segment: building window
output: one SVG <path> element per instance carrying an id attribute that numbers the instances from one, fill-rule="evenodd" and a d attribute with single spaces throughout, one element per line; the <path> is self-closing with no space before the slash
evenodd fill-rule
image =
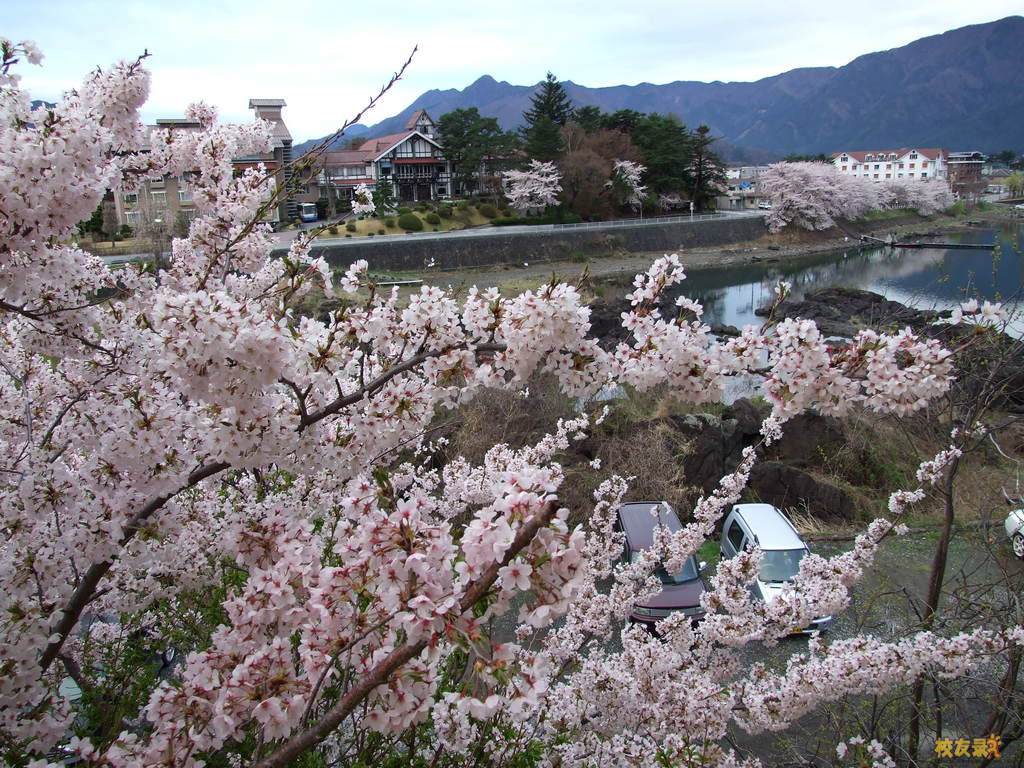
<path id="1" fill-rule="evenodd" d="M 879 174 L 878 173 L 874 173 L 872 177 L 876 179 L 879 178 Z"/>
<path id="2" fill-rule="evenodd" d="M 880 165 L 879 164 L 875 164 L 874 166 L 874 170 L 878 170 L 880 169 Z M 876 176 L 877 178 L 877 173 Z"/>
<path id="3" fill-rule="evenodd" d="M 916 164 L 914 163 L 910 163 L 909 166 L 910 169 L 914 169 Z"/>
<path id="4" fill-rule="evenodd" d="M 911 152 L 908 159 L 915 160 L 919 157 L 918 156 L 916 152 Z"/>
<path id="5" fill-rule="evenodd" d="M 921 178 L 925 178 L 928 176 L 927 172 L 921 172 L 920 177 Z"/>
<path id="6" fill-rule="evenodd" d="M 154 206 L 162 207 L 166 206 L 166 191 L 156 191 L 150 190 L 150 197 L 151 201 Z"/>
<path id="7" fill-rule="evenodd" d="M 885 176 L 886 179 L 888 179 L 892 178 L 892 174 L 890 173 L 886 173 Z"/>
<path id="8" fill-rule="evenodd" d="M 178 196 L 179 202 L 192 202 L 192 193 L 190 189 L 183 187 L 179 187 L 178 192 Z"/>
<path id="9" fill-rule="evenodd" d="M 886 170 L 891 170 L 892 168 L 892 164 L 886 164 Z"/>
<path id="10" fill-rule="evenodd" d="M 922 162 L 921 164 L 922 168 L 924 168 L 928 166 L 930 164 L 927 162 Z"/>
<path id="11" fill-rule="evenodd" d="M 123 202 L 133 204 L 138 202 L 138 195 L 137 191 L 132 193 L 127 193 L 123 195 Z"/>
<path id="12" fill-rule="evenodd" d="M 136 227 L 138 226 L 141 220 L 141 213 L 138 211 L 125 211 L 125 218 L 126 222 L 129 226 Z"/>
<path id="13" fill-rule="evenodd" d="M 842 172 L 846 172 L 847 171 L 847 167 L 848 166 L 844 165 L 840 167 Z"/>

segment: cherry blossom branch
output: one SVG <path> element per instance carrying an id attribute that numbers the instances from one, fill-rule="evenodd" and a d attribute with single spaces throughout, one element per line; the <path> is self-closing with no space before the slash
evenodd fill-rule
<path id="1" fill-rule="evenodd" d="M 289 764 L 304 752 L 314 747 L 330 735 L 376 687 L 384 683 L 398 669 L 421 653 L 428 646 L 428 640 L 422 640 L 416 643 L 397 648 L 375 667 L 313 726 L 289 740 L 285 745 L 254 765 L 254 768 L 277 768 Z M 558 508 L 555 502 L 551 501 L 533 517 L 522 525 L 501 560 L 493 562 L 465 592 L 459 602 L 460 612 L 466 612 L 482 599 L 498 579 L 500 569 L 507 565 L 531 542 L 537 533 L 553 519 Z"/>
<path id="2" fill-rule="evenodd" d="M 68 636 L 77 624 L 85 608 L 93 598 L 100 582 L 113 565 L 113 558 L 99 563 L 95 563 L 86 571 L 63 610 L 61 618 L 54 627 L 51 636 L 56 635 L 56 639 L 51 640 L 42 653 L 39 660 L 40 669 L 45 672 L 57 656 Z M 156 497 L 139 510 L 125 525 L 125 531 L 117 544 L 122 549 L 131 541 L 147 519 L 181 491 L 195 486 L 204 480 L 229 468 L 228 464 L 221 462 L 204 465 L 190 474 L 185 485 L 171 493 Z"/>
<path id="3" fill-rule="evenodd" d="M 472 348 L 476 353 L 483 352 L 488 353 L 505 351 L 506 346 L 502 344 L 481 344 L 477 345 L 461 344 L 441 350 L 420 353 L 389 369 L 354 392 L 337 398 L 332 402 L 300 419 L 299 432 L 348 406 L 360 401 L 366 396 L 373 394 L 395 377 L 414 368 L 429 359 L 441 356 L 452 351 Z"/>

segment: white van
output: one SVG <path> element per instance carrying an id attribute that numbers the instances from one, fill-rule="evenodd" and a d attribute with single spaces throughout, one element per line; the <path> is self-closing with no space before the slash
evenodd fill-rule
<path id="1" fill-rule="evenodd" d="M 760 573 L 750 587 L 755 597 L 769 604 L 778 596 L 786 585 L 790 584 L 799 571 L 800 562 L 809 550 L 786 516 L 772 505 L 760 503 L 735 504 L 724 522 L 720 548 L 722 559 L 728 559 L 749 548 L 759 547 L 763 553 Z M 808 627 L 794 631 L 826 630 L 831 622 L 831 616 L 815 618 Z"/>

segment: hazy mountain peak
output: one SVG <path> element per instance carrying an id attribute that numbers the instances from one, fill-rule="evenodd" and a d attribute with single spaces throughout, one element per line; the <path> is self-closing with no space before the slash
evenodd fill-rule
<path id="1" fill-rule="evenodd" d="M 1022 149 L 1020 128 L 1024 118 L 1024 16 L 1013 16 L 988 23 L 973 25 L 926 37 L 895 49 L 861 55 L 843 67 L 801 67 L 753 82 L 715 82 L 676 81 L 661 85 L 647 83 L 590 88 L 567 79 L 564 83 L 576 106 L 593 104 L 610 113 L 619 109 L 676 114 L 688 125 L 706 124 L 727 142 L 783 154 L 828 152 L 882 146 L 938 146 L 950 149 Z M 427 90 L 401 113 L 368 128 L 368 135 L 384 135 L 401 129 L 415 109 L 426 109 L 435 119 L 454 109 L 476 106 L 483 115 L 496 117 L 504 129 L 517 128 L 538 84 L 519 87 L 483 74 L 465 89 Z"/>

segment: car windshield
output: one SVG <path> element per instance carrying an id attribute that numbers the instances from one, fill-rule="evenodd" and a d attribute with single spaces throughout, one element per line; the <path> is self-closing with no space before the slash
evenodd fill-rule
<path id="1" fill-rule="evenodd" d="M 800 562 L 807 553 L 807 549 L 793 549 L 789 550 L 764 550 L 760 570 L 760 580 L 764 582 L 783 582 L 792 580 L 798 573 Z"/>
<path id="2" fill-rule="evenodd" d="M 659 565 L 655 573 L 661 581 L 661 583 L 666 585 L 679 584 L 699 578 L 695 559 L 692 555 L 684 563 L 682 569 L 675 573 L 669 573 L 663 565 Z M 639 556 L 639 552 L 631 552 L 631 562 L 636 562 Z"/>

